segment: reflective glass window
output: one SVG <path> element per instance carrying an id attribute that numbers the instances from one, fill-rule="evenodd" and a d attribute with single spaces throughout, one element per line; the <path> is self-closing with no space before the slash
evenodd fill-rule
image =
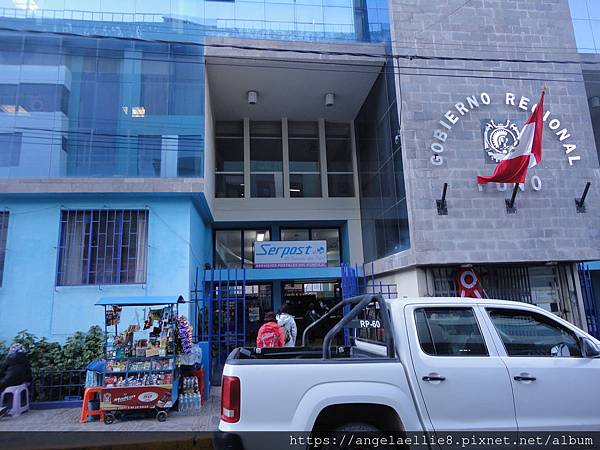
<path id="1" fill-rule="evenodd" d="M 328 181 L 329 197 L 352 197 L 355 195 L 354 184 L 352 154 L 352 147 L 350 131 L 350 125 L 346 123 L 336 123 L 326 122 L 325 126 Z"/>
<path id="2" fill-rule="evenodd" d="M 490 308 L 488 312 L 509 356 L 514 357 L 524 356 L 529 357 L 581 357 L 582 355 L 578 339 L 575 333 L 556 321 L 539 313 L 514 309 Z"/>
<path id="3" fill-rule="evenodd" d="M 244 132 L 243 121 L 222 121 L 215 124 L 215 161 L 216 189 L 215 194 L 217 198 L 239 198 L 244 196 Z"/>
<path id="4" fill-rule="evenodd" d="M 216 268 L 250 268 L 254 267 L 254 248 L 255 242 L 270 241 L 270 229 L 247 229 L 243 230 L 237 229 L 235 230 L 215 230 L 215 236 L 214 259 Z"/>
<path id="5" fill-rule="evenodd" d="M 178 139 L 177 162 L 177 177 L 200 177 L 204 175 L 203 165 L 204 157 L 203 136 L 185 135 L 180 135 Z"/>
<path id="6" fill-rule="evenodd" d="M 333 267 L 340 266 L 341 261 L 340 242 L 339 229 L 335 228 L 329 229 L 311 229 L 311 240 L 325 240 L 327 243 L 327 261 L 329 267 Z"/>
<path id="7" fill-rule="evenodd" d="M 161 174 L 161 161 L 162 139 L 161 135 L 142 135 L 138 137 L 138 175 L 144 177 L 159 177 Z"/>
<path id="8" fill-rule="evenodd" d="M 168 115 L 169 88 L 169 62 L 165 60 L 158 60 L 159 57 L 150 53 L 143 56 L 142 64 L 140 106 L 143 107 L 146 115 Z"/>
<path id="9" fill-rule="evenodd" d="M 249 268 L 254 267 L 254 246 L 256 242 L 270 241 L 270 230 L 266 229 L 262 229 L 260 230 L 243 230 L 244 248 L 244 267 Z"/>
<path id="10" fill-rule="evenodd" d="M 15 167 L 19 165 L 22 139 L 22 133 L 0 133 L 0 167 Z"/>
<path id="11" fill-rule="evenodd" d="M 251 197 L 283 197 L 283 170 L 281 122 L 250 122 L 250 149 Z"/>
<path id="12" fill-rule="evenodd" d="M 414 314 L 420 346 L 424 353 L 435 356 L 467 357 L 488 356 L 488 352 L 475 315 L 471 308 L 423 308 L 415 310 Z"/>
<path id="13" fill-rule="evenodd" d="M 241 267 L 243 258 L 242 253 L 242 235 L 241 230 L 216 230 L 215 235 L 214 262 L 216 268 Z"/>
<path id="14" fill-rule="evenodd" d="M 319 139 L 318 122 L 288 122 L 288 129 L 289 162 L 290 180 L 290 197 L 321 197 L 321 180 L 320 147 Z"/>

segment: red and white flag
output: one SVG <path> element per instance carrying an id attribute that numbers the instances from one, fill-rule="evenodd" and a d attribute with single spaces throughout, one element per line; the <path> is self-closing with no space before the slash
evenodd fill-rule
<path id="1" fill-rule="evenodd" d="M 510 152 L 499 162 L 491 176 L 477 176 L 477 183 L 481 185 L 491 182 L 502 183 L 524 183 L 526 180 L 527 169 L 536 165 L 541 162 L 542 156 L 542 140 L 544 120 L 544 93 L 543 91 L 535 110 L 531 115 L 519 135 L 517 146 Z"/>

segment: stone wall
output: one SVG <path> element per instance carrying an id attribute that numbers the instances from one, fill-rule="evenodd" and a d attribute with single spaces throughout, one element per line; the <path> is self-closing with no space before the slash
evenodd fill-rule
<path id="1" fill-rule="evenodd" d="M 411 229 L 411 250 L 377 261 L 375 272 L 382 272 L 412 265 L 502 262 L 568 261 L 600 259 L 600 171 L 588 105 L 567 0 L 473 0 L 462 7 L 464 0 L 391 0 L 393 52 L 396 56 L 397 92 L 399 98 L 408 206 Z M 520 128 L 529 116 L 544 84 L 548 87 L 544 109 L 550 112 L 545 125 L 542 164 L 529 171 L 527 183 L 516 199 L 517 213 L 507 214 L 504 198 L 510 198 L 512 186 L 487 185 L 481 192 L 476 183 L 476 175 L 490 175 L 496 165 L 487 162 L 483 146 L 482 120 L 515 121 Z M 448 183 L 448 216 L 437 215 L 435 199 L 440 198 L 444 182 Z M 577 214 L 574 199 L 580 197 L 587 181 L 592 183 L 584 214 Z M 536 176 L 542 188 L 536 191 L 530 182 Z M 507 102 L 507 93 L 514 94 L 514 104 Z"/>

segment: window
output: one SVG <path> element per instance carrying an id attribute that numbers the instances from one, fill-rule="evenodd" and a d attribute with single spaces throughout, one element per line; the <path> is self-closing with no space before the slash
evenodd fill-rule
<path id="1" fill-rule="evenodd" d="M 19 106 L 28 112 L 63 112 L 66 116 L 68 113 L 69 92 L 66 87 L 55 84 L 23 83 L 19 85 Z"/>
<path id="2" fill-rule="evenodd" d="M 366 321 L 372 326 L 357 329 L 356 336 L 359 339 L 378 344 L 385 343 L 385 339 L 386 341 L 384 322 L 382 318 L 383 313 L 378 303 L 375 302 L 368 305 L 360 312 L 356 318 L 359 321 Z"/>
<path id="3" fill-rule="evenodd" d="M 310 229 L 281 229 L 281 241 L 306 241 L 310 240 Z"/>
<path id="4" fill-rule="evenodd" d="M 352 197 L 355 195 L 354 190 L 354 183 L 351 140 L 350 129 L 350 125 L 346 123 L 335 123 L 325 122 L 327 157 L 328 187 L 329 191 L 329 197 Z"/>
<path id="5" fill-rule="evenodd" d="M 297 241 L 320 240 L 325 240 L 327 244 L 327 263 L 328 267 L 336 267 L 341 265 L 341 251 L 338 228 L 316 228 L 312 229 L 281 229 L 281 241 Z"/>
<path id="6" fill-rule="evenodd" d="M 318 122 L 289 122 L 288 133 L 289 157 L 290 185 L 290 197 L 321 197 L 321 180 L 320 147 L 319 139 Z"/>
<path id="7" fill-rule="evenodd" d="M 339 231 L 336 227 L 329 229 L 311 229 L 311 240 L 325 240 L 327 243 L 327 263 L 328 267 L 335 267 L 340 266 L 341 258 L 339 236 Z"/>
<path id="8" fill-rule="evenodd" d="M 251 197 L 283 197 L 283 182 L 282 137 L 281 122 L 250 122 L 250 163 Z"/>
<path id="9" fill-rule="evenodd" d="M 57 285 L 141 284 L 146 282 L 147 251 L 148 243 L 148 212 L 143 210 L 62 210 L 59 255 L 59 265 L 57 280 Z"/>
<path id="10" fill-rule="evenodd" d="M 419 308 L 414 312 L 419 342 L 422 350 L 427 354 L 435 356 L 489 356 L 473 310 L 469 308 Z"/>
<path id="11" fill-rule="evenodd" d="M 138 176 L 147 177 L 159 177 L 161 174 L 162 135 L 140 135 L 138 138 Z"/>
<path id="12" fill-rule="evenodd" d="M 0 133 L 0 167 L 15 167 L 19 166 L 22 140 L 22 133 Z"/>
<path id="13" fill-rule="evenodd" d="M 5 113 L 14 114 L 17 110 L 17 89 L 18 85 L 14 84 L 0 84 L 0 113 Z"/>
<path id="14" fill-rule="evenodd" d="M 374 84 L 355 120 L 356 142 L 356 153 L 360 188 L 361 220 L 363 235 L 363 251 L 365 261 L 372 261 L 408 249 L 410 244 L 401 142 L 399 131 L 394 77 L 390 70 L 390 60 Z"/>
<path id="15" fill-rule="evenodd" d="M 216 268 L 252 268 L 254 265 L 254 242 L 270 241 L 270 230 L 266 229 L 254 230 L 241 230 L 216 230 L 215 235 L 214 260 Z"/>
<path id="16" fill-rule="evenodd" d="M 215 128 L 215 143 L 216 147 L 215 152 L 215 171 L 216 181 L 215 196 L 218 198 L 239 198 L 244 197 L 244 133 L 242 120 L 234 122 L 217 122 Z"/>
<path id="17" fill-rule="evenodd" d="M 514 309 L 503 309 L 489 308 L 488 312 L 509 356 L 526 356 L 549 357 L 553 356 L 564 357 L 582 357 L 577 336 L 572 331 L 550 318 L 538 313 Z"/>
<path id="18" fill-rule="evenodd" d="M 9 212 L 5 211 L 0 212 L 0 286 L 2 285 L 6 250 L 9 215 Z"/>
<path id="19" fill-rule="evenodd" d="M 168 115 L 169 86 L 169 62 L 165 60 L 158 60 L 157 56 L 151 53 L 143 55 L 142 64 L 141 85 L 140 102 L 146 115 Z"/>
<path id="20" fill-rule="evenodd" d="M 202 136 L 196 135 L 180 135 L 178 138 L 177 173 L 177 177 L 201 177 L 203 174 L 203 140 Z"/>

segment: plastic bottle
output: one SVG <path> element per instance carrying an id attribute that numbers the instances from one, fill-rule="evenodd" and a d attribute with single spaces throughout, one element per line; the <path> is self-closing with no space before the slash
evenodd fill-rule
<path id="1" fill-rule="evenodd" d="M 193 394 L 193 403 L 194 407 L 193 410 L 194 414 L 197 414 L 199 410 L 198 394 L 194 393 L 196 394 Z"/>
<path id="2" fill-rule="evenodd" d="M 186 415 L 187 399 L 185 393 L 180 396 L 180 411 L 182 415 Z"/>

